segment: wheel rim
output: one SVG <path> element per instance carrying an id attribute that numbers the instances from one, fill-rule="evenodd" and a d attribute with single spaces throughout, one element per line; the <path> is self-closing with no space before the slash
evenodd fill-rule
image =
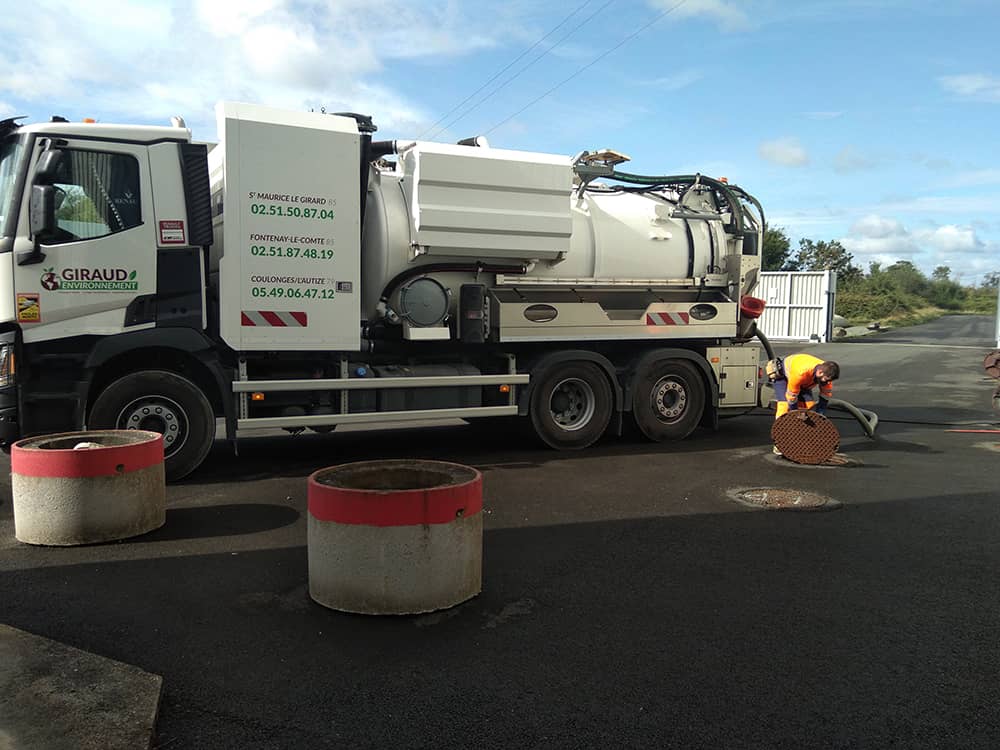
<path id="1" fill-rule="evenodd" d="M 163 435 L 165 458 L 173 455 L 182 448 L 188 438 L 188 421 L 186 413 L 176 401 L 161 395 L 148 395 L 131 402 L 120 411 L 116 424 L 117 429 L 146 430 L 157 432 Z"/>
<path id="2" fill-rule="evenodd" d="M 657 380 L 650 393 L 650 403 L 652 412 L 660 422 L 671 423 L 678 421 L 683 415 L 687 408 L 688 396 L 686 384 L 674 376 L 667 376 Z"/>
<path id="3" fill-rule="evenodd" d="M 596 407 L 596 399 L 593 389 L 590 384 L 580 378 L 568 378 L 559 382 L 552 390 L 549 401 L 550 414 L 555 423 L 564 430 L 573 431 L 582 429 L 592 420 Z"/>

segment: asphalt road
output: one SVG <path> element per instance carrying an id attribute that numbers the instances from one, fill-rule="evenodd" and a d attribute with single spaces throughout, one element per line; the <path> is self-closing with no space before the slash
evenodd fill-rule
<path id="1" fill-rule="evenodd" d="M 1000 504 L 996 488 L 1000 434 L 949 431 L 1000 428 L 981 363 L 995 342 L 992 318 L 949 317 L 929 325 L 807 349 L 841 363 L 843 372 L 834 394 L 880 414 L 879 440 L 869 442 L 855 422 L 838 418 L 843 451 L 862 463 L 850 468 L 799 467 L 770 456 L 769 416 L 762 412 L 724 421 L 718 433 L 701 432 L 674 446 L 611 438 L 585 453 L 552 453 L 511 425 L 461 426 L 248 440 L 237 459 L 221 444 L 192 481 L 170 488 L 166 527 L 128 543 L 64 549 L 28 547 L 14 541 L 7 479 L 0 487 L 0 622 L 162 674 L 165 688 L 155 747 L 172 748 L 488 748 L 804 748 L 996 748 L 1000 743 Z M 484 591 L 477 599 L 446 612 L 416 617 L 370 618 L 338 614 L 310 602 L 306 587 L 305 477 L 315 468 L 351 460 L 403 456 L 454 460 L 483 468 L 486 482 Z M 822 512 L 766 512 L 733 503 L 727 492 L 764 486 L 815 491 L 843 502 L 841 509 Z"/>

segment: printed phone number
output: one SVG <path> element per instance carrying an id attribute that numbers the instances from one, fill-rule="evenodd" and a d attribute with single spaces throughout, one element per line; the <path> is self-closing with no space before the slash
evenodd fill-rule
<path id="1" fill-rule="evenodd" d="M 250 207 L 250 212 L 255 215 L 278 216 L 283 216 L 301 218 L 314 218 L 331 220 L 335 218 L 335 211 L 332 209 L 326 209 L 304 208 L 293 206 L 283 206 L 254 203 Z"/>
<path id="2" fill-rule="evenodd" d="M 323 300 L 335 298 L 335 291 L 331 289 L 304 289 L 288 287 L 251 287 L 251 296 L 257 298 L 269 297 L 274 298 L 301 299 L 318 299 Z"/>
<path id="3" fill-rule="evenodd" d="M 250 248 L 251 255 L 261 257 L 276 257 L 299 258 L 322 260 L 329 260 L 334 258 L 334 251 L 330 249 L 271 246 L 252 245 Z"/>

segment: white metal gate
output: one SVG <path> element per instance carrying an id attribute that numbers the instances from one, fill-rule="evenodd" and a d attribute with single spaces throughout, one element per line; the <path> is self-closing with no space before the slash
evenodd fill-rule
<path id="1" fill-rule="evenodd" d="M 998 297 L 996 319 L 996 342 L 997 348 L 1000 348 L 1000 287 L 998 287 Z"/>
<path id="2" fill-rule="evenodd" d="M 836 271 L 780 272 L 762 272 L 757 285 L 751 295 L 765 299 L 766 306 L 758 324 L 768 338 L 772 340 L 810 341 L 827 342 L 831 340 L 836 287 Z"/>

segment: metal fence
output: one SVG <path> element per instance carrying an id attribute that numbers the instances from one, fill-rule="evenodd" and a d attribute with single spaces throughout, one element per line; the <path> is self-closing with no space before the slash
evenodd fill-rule
<path id="1" fill-rule="evenodd" d="M 836 289 L 836 273 L 832 271 L 817 271 L 795 272 L 761 272 L 757 286 L 751 294 L 765 300 L 767 307 L 757 324 L 770 340 L 829 342 L 832 338 L 833 319 Z"/>

